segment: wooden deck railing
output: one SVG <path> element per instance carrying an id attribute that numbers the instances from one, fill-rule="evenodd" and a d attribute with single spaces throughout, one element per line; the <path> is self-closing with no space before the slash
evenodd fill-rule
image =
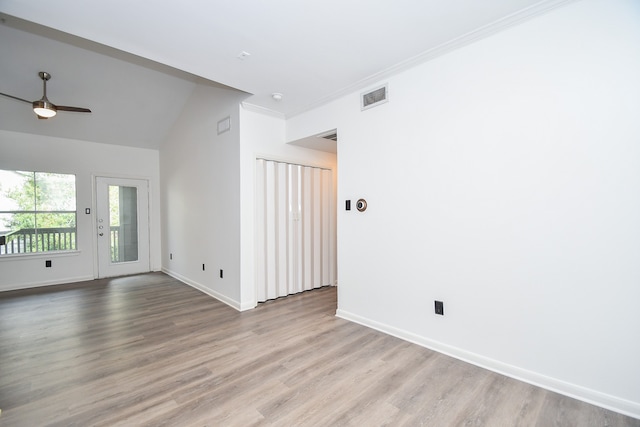
<path id="1" fill-rule="evenodd" d="M 76 228 L 69 227 L 67 228 L 55 228 L 23 229 L 0 236 L 0 255 L 40 252 L 63 250 L 76 250 Z"/>
<path id="2" fill-rule="evenodd" d="M 76 228 L 68 227 L 70 228 L 55 228 L 23 229 L 5 234 L 0 236 L 0 255 L 31 253 L 53 251 L 76 250 Z M 119 239 L 119 235 L 120 227 L 116 226 L 110 226 L 110 236 L 111 258 L 112 262 L 120 262 Z"/>

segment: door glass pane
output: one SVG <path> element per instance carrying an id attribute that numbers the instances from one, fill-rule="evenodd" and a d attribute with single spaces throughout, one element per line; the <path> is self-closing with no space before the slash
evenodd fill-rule
<path id="1" fill-rule="evenodd" d="M 111 261 L 114 263 L 136 261 L 138 260 L 138 235 L 137 212 L 137 187 L 132 187 L 109 185 L 109 213 L 110 241 Z"/>

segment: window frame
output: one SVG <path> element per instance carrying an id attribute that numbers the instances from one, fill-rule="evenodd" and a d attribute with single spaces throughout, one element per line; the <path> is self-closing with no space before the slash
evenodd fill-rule
<path id="1" fill-rule="evenodd" d="M 25 214 L 33 217 L 33 228 L 22 228 L 18 230 L 12 230 L 0 235 L 0 259 L 17 256 L 36 256 L 72 253 L 78 252 L 77 174 L 46 171 L 12 170 L 2 168 L 2 171 L 11 173 L 30 174 L 33 181 L 33 194 L 23 193 L 33 197 L 33 209 L 15 210 L 0 210 L 0 215 L 8 215 Z M 52 209 L 53 210 L 39 209 L 38 202 L 38 176 L 44 174 L 73 177 L 73 202 L 74 210 Z M 73 215 L 73 227 L 38 227 L 38 216 L 43 214 L 63 214 Z M 17 251 L 14 244 L 12 249 L 9 253 L 8 236 L 15 235 L 22 231 L 22 241 L 18 240 Z M 51 230 L 47 233 L 43 233 L 39 230 Z M 30 236 L 27 243 L 26 235 Z M 64 247 L 60 248 L 62 240 Z M 1 228 L 5 226 L 0 223 Z"/>

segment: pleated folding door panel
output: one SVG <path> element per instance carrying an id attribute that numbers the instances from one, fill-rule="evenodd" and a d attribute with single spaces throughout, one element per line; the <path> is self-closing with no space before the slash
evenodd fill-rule
<path id="1" fill-rule="evenodd" d="M 301 199 L 302 195 L 301 178 L 301 167 L 298 165 L 289 165 L 290 170 L 289 193 L 289 209 L 290 213 L 288 247 L 288 268 L 290 283 L 290 294 L 301 292 L 303 290 L 302 285 L 303 281 L 301 264 L 302 260 L 302 252 L 301 252 L 303 237 L 301 215 Z"/>
<path id="2" fill-rule="evenodd" d="M 265 177 L 266 173 L 266 166 L 264 160 L 258 159 L 256 163 L 256 185 L 255 216 L 256 220 L 255 225 L 255 267 L 256 295 L 258 301 L 266 301 L 267 287 L 266 279 L 267 275 L 266 244 L 266 237 L 265 235 L 267 227 L 266 222 L 266 181 Z"/>

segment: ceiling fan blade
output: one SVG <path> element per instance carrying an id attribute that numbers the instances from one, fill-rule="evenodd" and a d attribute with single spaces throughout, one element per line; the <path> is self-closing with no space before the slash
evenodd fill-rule
<path id="1" fill-rule="evenodd" d="M 87 108 L 76 107 L 66 106 L 62 106 L 56 105 L 56 109 L 59 111 L 81 112 L 86 113 L 91 113 L 91 110 Z"/>
<path id="2" fill-rule="evenodd" d="M 22 101 L 27 103 L 32 104 L 32 101 L 29 101 L 18 97 L 3 93 L 0 93 L 0 95 L 11 98 L 17 100 Z"/>

